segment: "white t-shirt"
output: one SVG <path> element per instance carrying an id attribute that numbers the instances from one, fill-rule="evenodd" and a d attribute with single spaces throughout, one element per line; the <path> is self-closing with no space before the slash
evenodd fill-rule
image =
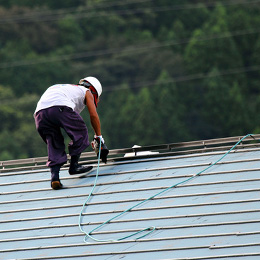
<path id="1" fill-rule="evenodd" d="M 38 103 L 35 111 L 34 114 L 38 112 L 40 110 L 54 106 L 66 106 L 72 108 L 75 112 L 80 113 L 81 113 L 85 106 L 84 102 L 85 98 L 86 91 L 90 90 L 80 85 L 64 84 L 57 84 L 48 88 L 41 97 Z"/>

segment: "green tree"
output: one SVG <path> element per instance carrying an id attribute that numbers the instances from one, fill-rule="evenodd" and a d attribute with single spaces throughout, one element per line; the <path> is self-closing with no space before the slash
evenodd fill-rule
<path id="1" fill-rule="evenodd" d="M 60 45 L 74 45 L 78 42 L 81 42 L 82 40 L 83 35 L 83 31 L 80 26 L 78 22 L 72 17 L 71 16 L 67 16 L 62 19 L 58 21 L 58 40 Z"/>
<path id="2" fill-rule="evenodd" d="M 172 79 L 166 71 L 162 71 L 157 81 L 157 84 L 151 89 L 154 102 L 154 108 L 158 114 L 157 116 L 160 123 L 160 139 L 156 142 L 161 143 L 166 143 L 175 142 L 186 141 L 190 139 L 190 133 L 185 123 L 185 114 L 188 112 L 184 101 L 182 93 L 179 86 L 172 82 L 171 83 Z"/>
<path id="3" fill-rule="evenodd" d="M 13 6 L 23 6 L 32 7 L 45 6 L 49 6 L 50 8 L 57 9 L 73 7 L 77 6 L 81 4 L 84 4 L 85 1 L 83 0 L 58 0 L 54 1 L 48 0 L 43 1 L 39 0 L 22 0 L 24 1 L 18 0 L 0 0 L 0 6 L 3 6 L 9 8 Z"/>
<path id="4" fill-rule="evenodd" d="M 15 128 L 16 126 L 16 116 L 19 111 L 16 111 L 14 104 L 15 104 L 16 100 L 15 101 L 15 96 L 11 88 L 2 86 L 0 84 L 0 123 L 1 121 L 0 127 L 0 131 L 5 131 L 3 130 L 9 131 Z"/>
<path id="5" fill-rule="evenodd" d="M 203 134 L 205 136 L 208 138 L 217 137 L 221 137 L 237 135 L 242 135 L 246 133 L 249 129 L 249 125 L 250 111 L 246 105 L 245 96 L 239 85 L 236 81 L 231 85 L 226 82 L 220 77 L 210 77 L 204 81 L 205 92 L 204 97 L 204 104 L 202 114 L 205 121 L 206 128 Z M 211 73 L 213 75 L 217 75 L 217 69 L 213 69 Z"/>
<path id="6" fill-rule="evenodd" d="M 210 138 L 247 133 L 259 128 L 260 122 L 257 113 L 259 109 L 259 74 L 257 68 L 260 63 L 260 42 L 257 31 L 260 24 L 259 8 L 258 4 L 216 5 L 206 0 L 192 2 L 188 0 L 159 0 L 155 3 L 145 1 L 141 3 L 127 2 L 105 2 L 101 0 L 66 0 L 62 1 L 16 0 L 0 1 L 0 83 L 0 119 L 2 123 L 0 127 L 1 158 L 16 158 L 46 155 L 46 147 L 36 132 L 32 115 L 39 97 L 48 86 L 57 83 L 77 83 L 79 79 L 87 75 L 95 76 L 101 80 L 104 89 L 98 109 L 100 114 L 104 136 L 110 148 L 128 147 L 136 144 L 140 145 Z M 89 125 L 90 139 L 93 131 Z M 165 6 L 172 6 L 167 11 Z M 89 120 L 85 112 L 87 124 Z M 249 71 L 243 73 L 243 68 Z M 236 72 L 236 67 L 242 69 Z"/>
<path id="7" fill-rule="evenodd" d="M 210 72 L 213 68 L 217 68 L 221 71 L 225 71 L 234 68 L 239 68 L 243 66 L 242 59 L 234 41 L 230 36 L 227 21 L 227 17 L 226 12 L 224 6 L 218 5 L 215 9 L 210 18 L 203 26 L 202 28 L 194 31 L 193 36 L 190 41 L 186 48 L 185 52 L 185 56 L 186 66 L 189 72 L 194 73 L 206 73 Z"/>
<path id="8" fill-rule="evenodd" d="M 134 95 L 130 89 L 128 85 L 122 85 L 120 90 L 115 90 L 109 93 L 106 102 L 101 102 L 99 111 L 101 119 L 102 125 L 102 131 L 110 148 L 119 148 L 132 146 L 135 139 L 135 130 L 133 126 L 135 118 L 137 115 L 136 104 L 136 100 Z"/>
<path id="9" fill-rule="evenodd" d="M 1 147 L 0 160 L 14 159 L 31 157 L 40 156 L 46 155 L 46 148 L 43 142 L 36 132 L 33 115 L 34 110 L 39 97 L 35 95 L 25 95 L 21 97 L 16 97 L 10 88 L 6 87 L 0 86 L 0 94 L 1 98 L 0 109 L 0 118 L 1 122 L 0 129 L 0 139 Z"/>
<path id="10" fill-rule="evenodd" d="M 146 145 L 153 144 L 157 143 L 161 133 L 160 124 L 160 120 L 158 111 L 158 107 L 154 103 L 149 88 L 145 87 L 140 90 L 140 91 L 136 99 L 135 105 L 133 109 L 136 115 L 132 123 L 132 130 L 134 134 L 132 137 L 134 144 L 141 145 Z"/>

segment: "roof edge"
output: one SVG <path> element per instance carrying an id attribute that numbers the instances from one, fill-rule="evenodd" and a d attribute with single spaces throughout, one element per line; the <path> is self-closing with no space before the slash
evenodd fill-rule
<path id="1" fill-rule="evenodd" d="M 127 148 L 117 149 L 110 150 L 108 161 L 118 161 L 138 159 L 145 158 L 153 158 L 157 157 L 178 155 L 199 153 L 204 152 L 226 150 L 232 147 L 236 143 L 245 138 L 235 149 L 243 148 L 260 147 L 259 138 L 260 140 L 260 134 L 256 134 L 244 138 L 244 136 L 240 136 L 221 138 L 201 140 L 199 141 L 193 141 L 173 143 L 156 145 L 144 146 L 135 146 L 131 148 Z M 22 170 L 28 168 L 32 169 L 33 168 L 47 168 L 46 163 L 49 157 L 38 157 L 34 158 L 20 159 L 14 160 L 0 161 L 0 173 L 3 172 L 21 169 Z M 81 160 L 88 159 L 89 163 L 97 162 L 96 154 L 93 152 L 86 152 L 81 154 Z M 130 154 L 130 156 L 125 156 L 126 154 Z M 70 157 L 68 154 L 68 158 Z"/>

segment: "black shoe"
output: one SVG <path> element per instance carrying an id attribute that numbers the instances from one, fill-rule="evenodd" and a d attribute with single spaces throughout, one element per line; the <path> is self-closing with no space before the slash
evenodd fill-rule
<path id="1" fill-rule="evenodd" d="M 69 174 L 72 175 L 84 173 L 91 171 L 93 168 L 93 166 L 84 166 L 79 165 L 75 166 L 70 166 L 69 170 Z"/>
<path id="2" fill-rule="evenodd" d="M 57 190 L 64 188 L 63 187 L 63 186 L 60 181 L 52 181 L 51 184 L 52 189 Z"/>
<path id="3" fill-rule="evenodd" d="M 72 155 L 71 157 L 71 160 L 69 170 L 69 174 L 71 175 L 85 173 L 90 171 L 91 169 L 92 171 L 93 166 L 83 166 L 78 164 L 79 158 L 80 158 L 80 154 L 76 155 Z"/>

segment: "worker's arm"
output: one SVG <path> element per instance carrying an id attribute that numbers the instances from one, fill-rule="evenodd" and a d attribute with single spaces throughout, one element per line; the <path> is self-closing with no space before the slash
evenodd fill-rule
<path id="1" fill-rule="evenodd" d="M 85 99 L 87 108 L 88 108 L 89 113 L 90 117 L 91 124 L 93 128 L 95 133 L 97 136 L 101 136 L 101 126 L 99 118 L 94 101 L 94 98 L 90 91 L 86 91 Z"/>

